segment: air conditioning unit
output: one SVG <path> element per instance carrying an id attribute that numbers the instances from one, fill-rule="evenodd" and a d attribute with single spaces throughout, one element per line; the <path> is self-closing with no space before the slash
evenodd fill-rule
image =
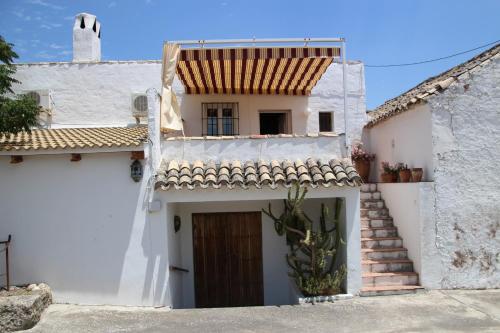
<path id="1" fill-rule="evenodd" d="M 132 94 L 131 105 L 132 113 L 133 117 L 138 118 L 147 117 L 148 115 L 148 102 L 147 95 L 143 93 L 134 93 L 136 94 Z"/>
<path id="2" fill-rule="evenodd" d="M 52 121 L 53 109 L 53 102 L 50 90 L 24 90 L 22 94 L 33 99 L 36 103 L 36 104 L 42 108 L 42 112 L 40 113 L 38 118 L 39 122 L 39 126 L 46 128 L 49 128 Z"/>
<path id="3" fill-rule="evenodd" d="M 47 114 L 51 115 L 53 109 L 53 105 L 50 91 L 48 90 L 30 90 L 28 91 L 24 91 L 23 94 L 33 99 Z"/>

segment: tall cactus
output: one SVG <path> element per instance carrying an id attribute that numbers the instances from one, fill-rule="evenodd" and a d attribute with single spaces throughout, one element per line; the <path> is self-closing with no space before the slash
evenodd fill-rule
<path id="1" fill-rule="evenodd" d="M 281 236 L 285 236 L 289 247 L 289 252 L 286 256 L 286 260 L 292 271 L 288 273 L 295 281 L 298 287 L 305 296 L 312 296 L 332 294 L 340 292 L 341 284 L 346 276 L 346 268 L 344 264 L 338 265 L 337 256 L 341 245 L 345 244 L 341 237 L 339 220 L 343 199 L 335 198 L 335 208 L 334 217 L 330 218 L 329 209 L 325 204 L 321 204 L 321 214 L 320 219 L 316 225 L 305 213 L 302 208 L 308 188 L 301 189 L 297 184 L 288 191 L 288 197 L 284 202 L 284 210 L 278 218 L 272 212 L 270 202 L 267 210 L 261 210 L 273 220 L 276 232 Z"/>

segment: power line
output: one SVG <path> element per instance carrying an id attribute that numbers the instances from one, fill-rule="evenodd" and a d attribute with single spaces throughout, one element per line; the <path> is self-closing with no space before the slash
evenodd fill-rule
<path id="1" fill-rule="evenodd" d="M 477 50 L 500 42 L 500 40 L 496 40 L 496 41 L 476 47 L 475 48 L 464 51 L 450 55 L 438 58 L 422 61 L 410 63 L 395 64 L 377 65 L 365 65 L 365 67 L 373 67 L 377 68 L 392 67 L 399 67 L 416 65 L 428 63 L 442 60 L 450 58 Z"/>

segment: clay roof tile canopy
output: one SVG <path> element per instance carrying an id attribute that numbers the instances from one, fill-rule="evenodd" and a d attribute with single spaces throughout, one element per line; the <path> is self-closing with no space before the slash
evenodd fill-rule
<path id="1" fill-rule="evenodd" d="M 169 190 L 186 188 L 192 190 L 196 188 L 227 188 L 232 189 L 237 187 L 245 189 L 253 187 L 258 188 L 269 187 L 274 189 L 280 186 L 289 187 L 296 183 L 303 187 L 357 186 L 361 185 L 361 178 L 349 161 L 333 159 L 326 161 L 322 161 L 310 158 L 304 162 L 300 160 L 292 161 L 286 160 L 280 161 L 276 160 L 268 161 L 247 161 L 243 163 L 239 161 L 222 161 L 218 163 L 211 161 L 196 161 L 192 163 L 174 161 L 162 161 L 156 177 L 155 189 Z M 179 164 L 182 165 L 179 171 Z"/>

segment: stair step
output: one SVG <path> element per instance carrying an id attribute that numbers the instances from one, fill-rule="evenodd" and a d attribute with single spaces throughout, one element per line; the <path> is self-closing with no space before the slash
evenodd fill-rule
<path id="1" fill-rule="evenodd" d="M 366 272 L 362 274 L 363 285 L 364 287 L 377 286 L 389 286 L 412 285 L 418 285 L 418 274 L 414 272 Z"/>
<path id="2" fill-rule="evenodd" d="M 372 237 L 368 238 L 361 238 L 361 244 L 362 248 L 393 248 L 402 247 L 402 239 L 399 237 Z"/>
<path id="3" fill-rule="evenodd" d="M 381 199 L 381 192 L 377 191 L 373 192 L 361 192 L 360 194 L 360 198 L 363 199 Z"/>
<path id="4" fill-rule="evenodd" d="M 392 217 L 377 217 L 375 218 L 361 218 L 360 222 L 362 228 L 366 228 L 371 227 L 369 228 L 376 227 L 393 227 L 394 225 Z"/>
<path id="5" fill-rule="evenodd" d="M 368 227 L 366 228 L 361 228 L 361 236 L 362 238 L 369 237 L 396 237 L 397 235 L 397 228 L 395 227 Z"/>
<path id="6" fill-rule="evenodd" d="M 407 249 L 402 247 L 398 248 L 376 248 L 372 249 L 372 248 L 361 249 L 362 256 L 362 260 L 368 260 L 391 259 L 408 259 L 407 253 Z"/>
<path id="7" fill-rule="evenodd" d="M 383 200 L 379 199 L 361 199 L 361 208 L 367 209 L 368 208 L 385 208 L 385 203 Z"/>
<path id="8" fill-rule="evenodd" d="M 374 218 L 385 217 L 389 217 L 389 212 L 387 208 L 361 208 L 360 213 L 361 211 L 361 218 Z"/>
<path id="9" fill-rule="evenodd" d="M 418 285 L 413 285 L 391 286 L 387 286 L 383 286 L 367 287 L 363 287 L 360 292 L 360 296 L 366 297 L 369 296 L 380 296 L 393 295 L 410 294 L 419 292 L 424 290 L 424 288 Z"/>
<path id="10" fill-rule="evenodd" d="M 380 259 L 378 260 L 362 260 L 362 264 L 363 272 L 372 272 L 376 273 L 391 272 L 413 272 L 413 264 L 411 260 L 407 259 Z"/>
<path id="11" fill-rule="evenodd" d="M 366 183 L 361 185 L 361 192 L 373 192 L 377 191 L 377 184 L 373 183 Z"/>

